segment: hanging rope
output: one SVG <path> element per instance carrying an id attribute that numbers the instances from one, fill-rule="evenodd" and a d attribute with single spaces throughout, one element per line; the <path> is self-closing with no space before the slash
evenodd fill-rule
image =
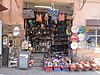
<path id="1" fill-rule="evenodd" d="M 15 0 L 17 7 L 18 9 L 19 7 L 17 0 Z"/>
<path id="2" fill-rule="evenodd" d="M 84 6 L 87 0 L 83 0 L 83 4 L 80 9 L 81 11 Z"/>

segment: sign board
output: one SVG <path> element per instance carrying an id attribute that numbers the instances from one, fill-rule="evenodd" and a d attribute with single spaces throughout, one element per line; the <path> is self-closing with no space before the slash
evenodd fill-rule
<path id="1" fill-rule="evenodd" d="M 0 19 L 0 56 L 2 53 L 2 21 Z"/>

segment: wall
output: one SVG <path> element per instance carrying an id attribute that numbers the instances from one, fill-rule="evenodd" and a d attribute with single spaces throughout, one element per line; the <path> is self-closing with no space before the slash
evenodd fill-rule
<path id="1" fill-rule="evenodd" d="M 74 14 L 74 24 L 77 25 L 85 25 L 85 19 L 100 19 L 100 0 L 87 0 L 85 4 L 81 10 L 80 9 L 82 5 L 82 0 L 74 0 L 75 5 L 74 10 L 75 11 Z"/>
<path id="2" fill-rule="evenodd" d="M 78 25 L 78 26 L 82 25 L 85 26 L 86 25 L 85 22 L 86 19 L 100 19 L 100 0 L 87 0 L 87 1 L 81 10 L 80 9 L 82 5 L 82 0 L 74 0 L 74 4 L 75 2 L 74 7 L 74 12 L 73 17 L 74 15 L 74 21 L 73 25 Z M 98 57 L 100 57 L 100 53 L 95 53 L 95 49 L 78 49 L 78 51 L 77 51 L 79 55 L 84 56 Z"/>
<path id="3" fill-rule="evenodd" d="M 2 21 L 0 21 L 0 56 L 2 53 Z"/>
<path id="4" fill-rule="evenodd" d="M 0 18 L 2 20 L 4 26 L 6 23 L 7 25 L 21 25 L 21 36 L 23 38 L 22 36 L 23 36 L 23 33 L 24 33 L 24 21 L 23 21 L 23 17 L 22 17 L 22 10 L 23 10 L 23 0 L 1 0 L 1 4 L 8 8 L 8 10 L 6 10 L 0 13 Z M 18 2 L 16 3 L 16 1 Z M 17 5 L 18 4 L 18 5 Z"/>

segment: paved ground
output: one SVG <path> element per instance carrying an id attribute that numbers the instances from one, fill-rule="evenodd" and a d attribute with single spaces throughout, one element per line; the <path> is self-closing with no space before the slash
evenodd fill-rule
<path id="1" fill-rule="evenodd" d="M 91 71 L 85 72 L 84 71 L 80 72 L 46 72 L 42 69 L 44 68 L 40 68 L 34 67 L 36 68 L 32 68 L 28 70 L 21 70 L 14 68 L 0 68 L 0 75 L 100 75 L 100 72 L 98 71 L 93 71 L 95 72 Z"/>

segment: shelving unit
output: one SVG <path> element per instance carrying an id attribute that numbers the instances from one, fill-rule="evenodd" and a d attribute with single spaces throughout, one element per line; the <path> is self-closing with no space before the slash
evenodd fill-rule
<path id="1" fill-rule="evenodd" d="M 61 21 L 61 23 L 60 21 L 56 27 L 56 31 L 54 31 L 54 41 L 53 39 L 54 43 L 53 45 L 52 43 L 51 49 L 51 53 L 52 53 L 56 52 L 57 54 L 64 53 L 67 57 L 68 53 L 68 36 L 66 34 L 67 25 L 65 21 Z"/>

